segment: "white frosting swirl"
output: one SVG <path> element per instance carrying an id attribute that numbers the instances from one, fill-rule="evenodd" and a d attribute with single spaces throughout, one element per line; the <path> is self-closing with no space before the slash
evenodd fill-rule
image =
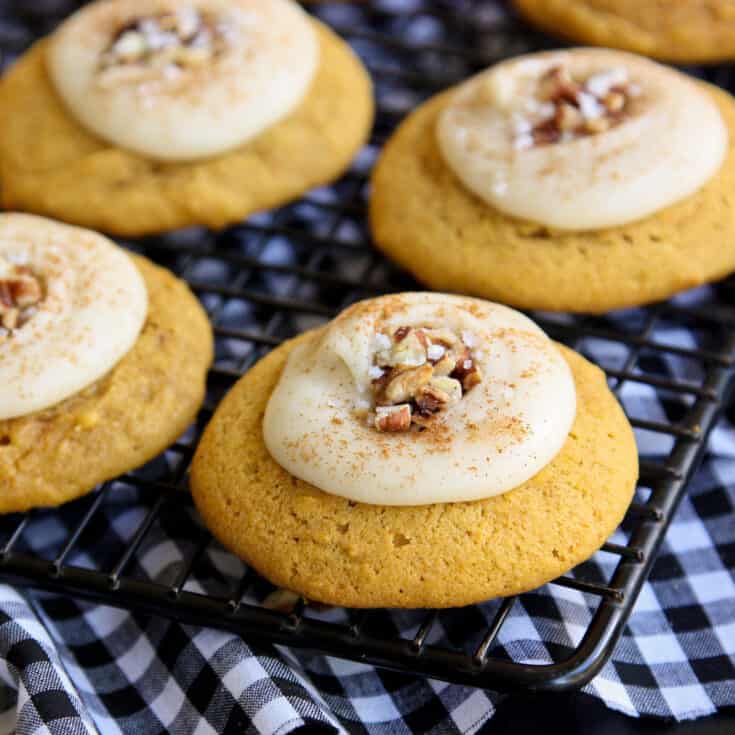
<path id="1" fill-rule="evenodd" d="M 144 281 L 130 258 L 109 240 L 93 232 L 67 226 L 42 218 L 17 214 L 2 214 L 0 218 L 0 259 L 13 263 L 21 263 L 31 268 L 43 283 L 44 297 L 33 316 L 21 327 L 0 341 L 0 419 L 19 417 L 54 405 L 87 387 L 106 374 L 134 346 L 145 320 L 147 311 L 147 293 Z"/>
<path id="2" fill-rule="evenodd" d="M 679 72 L 634 55 L 616 51 L 588 48 L 527 55 L 497 65 L 461 84 L 438 119 L 437 138 L 444 159 L 464 185 L 482 199 L 504 213 L 562 229 L 585 230 L 616 226 L 643 218 L 694 193 L 721 168 L 728 148 L 728 131 L 714 102 L 698 83 Z M 559 66 L 581 80 L 592 79 L 578 103 L 580 114 L 587 120 L 598 120 L 601 109 L 593 93 L 607 94 L 609 86 L 626 79 L 634 93 L 619 122 L 606 131 L 580 137 L 572 136 L 550 145 L 533 145 L 527 115 L 543 110 L 536 95 L 542 75 Z"/>
<path id="3" fill-rule="evenodd" d="M 571 371 L 552 341 L 530 319 L 506 307 L 475 299 L 433 293 L 408 293 L 374 299 L 353 306 L 305 343 L 294 348 L 268 404 L 263 425 L 265 444 L 276 461 L 291 473 L 326 492 L 369 504 L 413 505 L 474 500 L 500 494 L 522 484 L 549 463 L 563 446 L 576 414 L 576 392 Z M 377 334 L 392 333 L 401 326 L 445 328 L 474 335 L 475 356 L 484 380 L 438 417 L 430 429 L 397 434 L 381 434 L 355 411 L 368 395 Z"/>
<path id="4" fill-rule="evenodd" d="M 303 10 L 290 0 L 98 0 L 75 13 L 55 32 L 49 52 L 49 71 L 57 89 L 72 114 L 90 130 L 117 145 L 160 160 L 189 160 L 219 154 L 249 141 L 292 111 L 304 98 L 318 65 L 318 41 L 311 23 Z M 201 36 L 205 41 L 192 40 L 195 65 L 178 60 L 174 54 L 159 53 L 150 64 L 151 50 L 175 45 L 176 38 L 156 26 L 155 18 L 167 13 L 180 15 L 184 24 L 205 14 L 217 22 Z M 140 33 L 120 35 L 129 26 L 143 30 L 147 50 L 139 63 L 128 63 L 101 70 L 112 49 L 135 59 L 140 52 Z M 219 51 L 202 64 L 195 56 L 218 34 Z"/>

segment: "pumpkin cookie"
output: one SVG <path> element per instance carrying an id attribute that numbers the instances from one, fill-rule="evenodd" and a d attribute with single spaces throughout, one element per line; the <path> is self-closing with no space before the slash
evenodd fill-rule
<path id="1" fill-rule="evenodd" d="M 76 13 L 49 38 L 38 43 L 15 64 L 0 83 L 0 113 L 6 121 L 0 134 L 0 170 L 3 206 L 52 216 L 76 224 L 130 237 L 198 224 L 216 228 L 238 221 L 256 211 L 286 203 L 311 188 L 334 180 L 348 165 L 368 136 L 373 116 L 372 86 L 366 71 L 344 41 L 288 0 L 115 0 L 99 0 Z"/>
<path id="2" fill-rule="evenodd" d="M 242 378 L 223 401 L 204 434 L 192 465 L 191 486 L 195 502 L 212 533 L 224 544 L 278 586 L 323 603 L 359 607 L 453 607 L 534 588 L 568 570 L 598 549 L 624 516 L 638 476 L 634 435 L 602 372 L 574 352 L 550 341 L 530 320 L 505 307 L 477 300 L 438 294 L 400 294 L 357 304 L 323 329 L 306 334 L 275 349 Z"/>
<path id="3" fill-rule="evenodd" d="M 23 511 L 36 506 L 55 506 L 84 494 L 100 483 L 145 463 L 170 445 L 194 418 L 204 397 L 206 373 L 212 358 L 212 338 L 207 316 L 184 283 L 141 256 L 129 256 L 108 240 L 92 232 L 25 215 L 0 214 L 0 513 Z"/>
<path id="4" fill-rule="evenodd" d="M 735 7 L 730 0 L 648 0 L 644 3 L 637 0 L 513 0 L 515 6 L 533 23 L 545 31 L 578 42 L 623 49 L 676 63 L 710 63 L 735 59 Z"/>
<path id="5" fill-rule="evenodd" d="M 623 52 L 581 49 L 530 55 L 506 62 L 427 102 L 406 119 L 387 144 L 373 173 L 370 218 L 375 244 L 432 288 L 475 294 L 523 308 L 600 313 L 612 309 L 649 303 L 722 277 L 735 270 L 735 249 L 726 246 L 735 236 L 735 153 L 727 138 L 735 133 L 735 107 L 731 95 L 647 60 Z"/>

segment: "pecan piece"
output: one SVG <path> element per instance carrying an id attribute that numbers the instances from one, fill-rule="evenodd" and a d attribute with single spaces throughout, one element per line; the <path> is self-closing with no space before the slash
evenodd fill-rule
<path id="1" fill-rule="evenodd" d="M 473 370 L 466 375 L 462 381 L 462 386 L 465 392 L 469 390 L 482 381 L 482 375 L 480 369 L 475 365 Z"/>
<path id="2" fill-rule="evenodd" d="M 400 372 L 389 382 L 384 391 L 384 396 L 388 402 L 393 404 L 402 403 L 409 400 L 414 397 L 422 386 L 429 382 L 433 374 L 433 369 L 431 365 L 425 364 L 420 367 Z"/>
<path id="3" fill-rule="evenodd" d="M 42 299 L 42 290 L 39 282 L 36 278 L 24 274 L 16 281 L 12 283 L 10 287 L 12 295 L 16 305 L 22 309 L 36 304 Z"/>
<path id="4" fill-rule="evenodd" d="M 557 103 L 564 101 L 568 102 L 572 104 L 576 104 L 580 88 L 574 81 L 567 70 L 559 66 L 552 68 L 543 75 L 540 80 L 538 90 L 538 97 L 542 100 Z"/>
<path id="5" fill-rule="evenodd" d="M 562 133 L 554 118 L 536 126 L 533 130 L 533 143 L 536 145 L 546 145 L 558 142 L 562 138 Z"/>
<path id="6" fill-rule="evenodd" d="M 456 345 L 458 341 L 454 333 L 448 329 L 442 328 L 438 328 L 434 329 L 428 329 L 424 331 L 433 344 L 440 344 L 446 347 L 452 347 Z"/>
<path id="7" fill-rule="evenodd" d="M 602 101 L 607 110 L 612 113 L 621 112 L 625 106 L 626 102 L 626 98 L 624 94 L 617 92 L 610 92 L 604 97 Z"/>
<path id="8" fill-rule="evenodd" d="M 419 390 L 415 398 L 417 407 L 420 413 L 425 416 L 429 414 L 433 414 L 451 405 L 458 403 L 462 397 L 462 387 L 458 381 L 454 379 L 446 377 L 438 377 L 433 379 Z"/>
<path id="9" fill-rule="evenodd" d="M 378 406 L 376 409 L 375 426 L 378 431 L 391 433 L 404 432 L 409 430 L 411 423 L 411 408 L 409 404 L 401 404 L 392 406 Z"/>
<path id="10" fill-rule="evenodd" d="M 0 306 L 3 306 L 9 308 L 13 306 L 14 302 L 13 296 L 11 288 L 11 283 L 8 281 L 4 281 L 0 280 Z"/>
<path id="11" fill-rule="evenodd" d="M 402 326 L 395 330 L 394 335 L 393 334 L 394 339 L 397 343 L 402 341 L 410 332 L 411 328 L 407 326 Z"/>
<path id="12" fill-rule="evenodd" d="M 467 348 L 458 358 L 456 367 L 450 376 L 460 381 L 465 391 L 466 391 L 478 384 L 482 379 L 480 370 L 470 352 Z"/>
<path id="13" fill-rule="evenodd" d="M 0 326 L 4 331 L 9 333 L 25 324 L 37 311 L 36 307 L 43 298 L 43 289 L 40 281 L 27 266 L 13 265 L 0 257 Z"/>
<path id="14" fill-rule="evenodd" d="M 20 314 L 18 308 L 7 308 L 4 312 L 0 312 L 0 321 L 3 328 L 11 331 L 15 329 L 18 325 Z"/>
<path id="15" fill-rule="evenodd" d="M 400 342 L 393 347 L 389 360 L 385 364 L 391 366 L 397 366 L 416 367 L 425 364 L 427 360 L 426 349 L 416 331 L 411 330 Z"/>
<path id="16" fill-rule="evenodd" d="M 447 405 L 453 405 L 459 402 L 462 397 L 462 387 L 459 381 L 450 377 L 441 376 L 432 378 L 428 386 L 435 390 L 440 390 L 449 398 Z"/>
<path id="17" fill-rule="evenodd" d="M 433 365 L 435 376 L 449 376 L 454 370 L 456 366 L 456 360 L 451 354 L 445 353 L 443 357 Z"/>
<path id="18" fill-rule="evenodd" d="M 585 132 L 592 134 L 606 132 L 611 127 L 612 123 L 611 119 L 607 117 L 599 117 L 587 120 L 584 125 Z"/>
<path id="19" fill-rule="evenodd" d="M 566 103 L 562 103 L 557 109 L 554 120 L 560 131 L 568 131 L 573 130 L 584 122 L 582 115 L 576 107 Z"/>

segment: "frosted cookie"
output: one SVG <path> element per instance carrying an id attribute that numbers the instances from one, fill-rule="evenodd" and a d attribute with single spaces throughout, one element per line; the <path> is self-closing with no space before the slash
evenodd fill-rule
<path id="1" fill-rule="evenodd" d="M 728 138 L 735 127 L 735 106 L 729 94 L 650 61 L 621 51 L 578 49 L 530 55 L 505 62 L 430 100 L 408 117 L 387 144 L 373 174 L 370 219 L 376 245 L 433 288 L 475 294 L 525 308 L 595 312 L 653 302 L 735 271 L 735 250 L 725 245 L 735 234 L 735 157 Z"/>
<path id="2" fill-rule="evenodd" d="M 275 584 L 318 602 L 355 607 L 452 607 L 535 588 L 579 563 L 600 547 L 625 514 L 637 479 L 637 455 L 632 432 L 601 371 L 577 354 L 551 341 L 536 325 L 519 313 L 490 302 L 441 294 L 409 293 L 360 302 L 318 331 L 310 332 L 277 348 L 246 374 L 225 398 L 207 428 L 192 465 L 191 486 L 196 504 L 213 535 Z"/>
<path id="3" fill-rule="evenodd" d="M 101 235 L 29 215 L 5 214 L 0 215 L 0 513 L 23 511 L 36 506 L 54 506 L 84 494 L 102 482 L 145 463 L 171 444 L 193 419 L 203 399 L 206 373 L 212 358 L 212 339 L 207 317 L 185 284 L 141 256 L 130 256 Z"/>
<path id="4" fill-rule="evenodd" d="M 643 2 L 636 0 L 514 0 L 514 5 L 532 22 L 543 30 L 579 42 L 624 49 L 668 61 L 683 63 L 701 63 L 725 61 L 735 58 L 735 5 L 729 0 L 662 0 Z"/>
<path id="5" fill-rule="evenodd" d="M 240 220 L 253 212 L 282 204 L 340 175 L 368 136 L 373 114 L 371 82 L 364 68 L 344 42 L 290 0 L 98 0 L 75 13 L 49 38 L 38 43 L 13 66 L 0 84 L 0 112 L 7 122 L 0 133 L 0 170 L 3 206 L 31 211 L 117 234 L 134 236 L 198 224 L 217 228 Z"/>

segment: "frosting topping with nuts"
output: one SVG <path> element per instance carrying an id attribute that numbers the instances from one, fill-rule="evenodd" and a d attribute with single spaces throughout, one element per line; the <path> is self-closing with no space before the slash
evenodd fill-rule
<path id="1" fill-rule="evenodd" d="M 129 257 L 106 238 L 86 230 L 71 227 L 38 217 L 16 214 L 1 214 L 0 219 L 0 384 L 0 420 L 18 417 L 51 407 L 87 387 L 105 375 L 130 349 L 137 339 L 147 314 L 147 293 L 143 279 Z"/>
<path id="2" fill-rule="evenodd" d="M 138 84 L 166 69 L 166 73 L 176 75 L 187 69 L 210 63 L 237 43 L 237 26 L 224 15 L 219 16 L 206 12 L 200 12 L 193 6 L 185 5 L 173 11 L 135 19 L 119 31 L 100 59 L 99 82 L 103 85 L 122 83 Z"/>
<path id="3" fill-rule="evenodd" d="M 533 322 L 510 308 L 475 299 L 434 293 L 405 293 L 357 303 L 292 350 L 278 384 L 269 399 L 263 425 L 265 443 L 274 459 L 289 472 L 324 491 L 360 502 L 390 505 L 413 505 L 474 500 L 512 490 L 542 469 L 561 449 L 576 414 L 575 388 L 571 372 L 557 348 Z"/>
<path id="4" fill-rule="evenodd" d="M 112 143 L 151 158 L 167 161 L 186 161 L 222 154 L 249 141 L 290 113 L 306 95 L 318 64 L 318 39 L 307 15 L 293 0 L 97 0 L 71 16 L 53 35 L 48 52 L 50 75 L 69 112 L 91 131 Z"/>
<path id="5" fill-rule="evenodd" d="M 463 184 L 483 200 L 504 213 L 560 229 L 585 230 L 617 226 L 643 218 L 694 193 L 720 169 L 728 148 L 728 132 L 716 104 L 698 82 L 679 72 L 633 54 L 603 49 L 583 48 L 522 56 L 497 65 L 461 84 L 439 116 L 436 132 L 441 155 Z"/>

